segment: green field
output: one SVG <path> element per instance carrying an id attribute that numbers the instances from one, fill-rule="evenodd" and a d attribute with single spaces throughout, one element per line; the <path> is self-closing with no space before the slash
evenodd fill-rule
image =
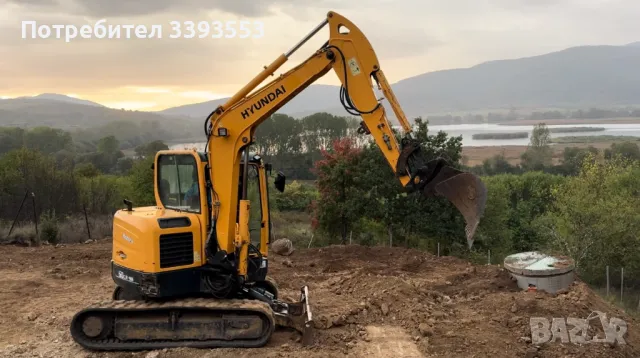
<path id="1" fill-rule="evenodd" d="M 482 133 L 472 134 L 472 138 L 476 140 L 480 140 L 513 139 L 517 139 L 528 138 L 529 134 L 528 132 L 497 132 L 495 133 Z"/>

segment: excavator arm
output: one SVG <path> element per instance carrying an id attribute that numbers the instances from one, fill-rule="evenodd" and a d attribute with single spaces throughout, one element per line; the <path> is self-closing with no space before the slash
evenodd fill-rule
<path id="1" fill-rule="evenodd" d="M 460 171 L 452 167 L 442 158 L 427 160 L 423 157 L 419 143 L 411 137 L 411 126 L 400 106 L 382 70 L 376 54 L 367 38 L 351 21 L 334 12 L 329 12 L 326 19 L 290 50 L 279 57 L 225 103 L 210 114 L 205 124 L 212 185 L 218 199 L 218 215 L 212 219 L 215 223 L 214 242 L 207 245 L 213 252 L 218 248 L 227 252 L 239 251 L 239 275 L 246 275 L 246 258 L 249 239 L 244 224 L 247 220 L 246 200 L 237 201 L 239 187 L 233 178 L 238 178 L 243 150 L 251 143 L 256 129 L 262 122 L 306 88 L 332 69 L 342 83 L 340 99 L 347 112 L 362 117 L 360 132 L 372 136 L 401 184 L 410 191 L 419 191 L 426 196 L 442 195 L 455 205 L 465 218 L 467 240 L 470 248 L 480 218 L 483 214 L 486 200 L 486 187 L 475 175 Z M 324 45 L 299 65 L 286 72 L 254 91 L 263 82 L 280 68 L 294 52 L 326 25 L 330 27 L 330 38 Z M 378 86 L 391 106 L 404 132 L 402 139 L 398 142 L 383 107 L 373 91 L 374 83 Z"/>

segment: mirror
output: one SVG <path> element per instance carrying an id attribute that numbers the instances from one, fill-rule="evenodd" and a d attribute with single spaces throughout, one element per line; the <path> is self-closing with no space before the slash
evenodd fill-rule
<path id="1" fill-rule="evenodd" d="M 127 207 L 127 211 L 132 211 L 132 207 L 133 205 L 132 201 L 128 200 L 129 199 L 124 199 L 123 201 L 124 203 Z"/>
<path id="2" fill-rule="evenodd" d="M 277 176 L 274 181 L 274 184 L 277 190 L 281 192 L 284 192 L 286 179 L 285 175 L 280 171 L 281 172 L 278 172 Z"/>

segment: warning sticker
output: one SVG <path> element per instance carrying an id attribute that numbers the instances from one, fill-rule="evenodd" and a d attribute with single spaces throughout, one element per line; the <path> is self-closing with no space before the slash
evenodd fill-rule
<path id="1" fill-rule="evenodd" d="M 355 58 L 350 58 L 352 59 L 348 60 L 348 64 L 350 68 L 352 75 L 355 76 L 359 74 L 360 74 L 361 71 L 359 66 Z"/>

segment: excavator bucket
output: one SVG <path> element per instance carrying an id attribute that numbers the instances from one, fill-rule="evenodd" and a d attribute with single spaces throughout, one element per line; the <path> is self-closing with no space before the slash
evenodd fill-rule
<path id="1" fill-rule="evenodd" d="M 448 165 L 444 159 L 440 158 L 428 162 L 425 166 L 418 170 L 413 179 L 415 185 L 426 197 L 443 196 L 449 200 L 460 212 L 464 217 L 466 224 L 465 232 L 467 241 L 469 248 L 473 245 L 475 233 L 481 217 L 483 216 L 487 198 L 487 190 L 485 184 L 475 175 L 471 173 L 461 171 Z"/>

